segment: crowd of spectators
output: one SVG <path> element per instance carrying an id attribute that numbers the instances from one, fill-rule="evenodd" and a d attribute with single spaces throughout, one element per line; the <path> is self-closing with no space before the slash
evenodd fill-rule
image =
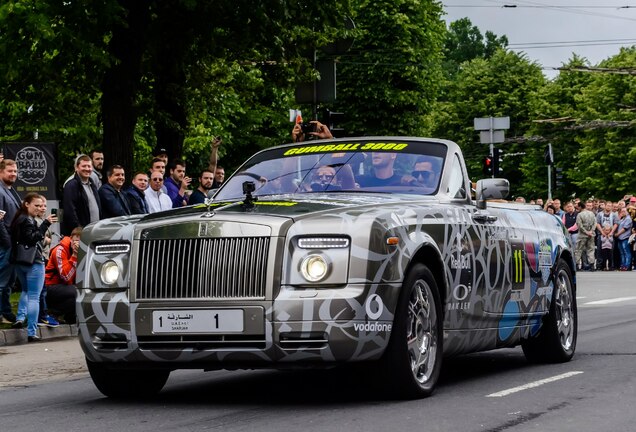
<path id="1" fill-rule="evenodd" d="M 633 222 L 636 218 L 636 196 L 626 194 L 622 199 L 615 201 L 600 199 L 590 199 L 583 201 L 577 198 L 567 202 L 563 207 L 560 199 L 556 198 L 544 202 L 541 198 L 532 200 L 528 203 L 539 205 L 547 212 L 553 214 L 562 221 L 571 239 L 575 252 L 575 257 L 578 269 L 584 271 L 609 270 L 628 271 L 636 269 L 636 226 Z"/>
<path id="2" fill-rule="evenodd" d="M 75 173 L 64 182 L 60 229 L 62 236 L 51 249 L 54 234 L 50 229 L 51 224 L 57 222 L 56 214 L 46 215 L 46 198 L 33 192 L 21 197 L 13 187 L 18 175 L 16 161 L 0 158 L 0 322 L 27 328 L 29 340 L 37 340 L 36 325 L 57 326 L 59 317 L 70 323 L 75 322 L 75 277 L 80 234 L 84 225 L 111 217 L 152 213 L 193 204 L 204 203 L 212 190 L 219 187 L 224 180 L 225 171 L 218 163 L 218 150 L 222 140 L 217 136 L 212 142 L 209 166 L 200 173 L 198 187 L 191 191 L 191 178 L 186 175 L 186 164 L 179 160 L 169 161 L 165 149 L 159 149 L 150 163 L 147 172 L 136 172 L 126 188 L 127 177 L 123 167 L 114 163 L 103 174 L 104 154 L 99 149 L 77 157 L 74 163 Z M 560 199 L 535 199 L 528 202 L 540 206 L 560 220 L 569 234 L 574 249 L 577 268 L 584 271 L 607 270 L 629 271 L 636 268 L 636 227 L 632 224 L 636 216 L 636 196 L 628 195 L 615 202 L 596 199 L 567 201 L 562 208 Z M 16 262 L 16 251 L 18 243 L 37 247 L 37 254 L 32 265 Z M 22 292 L 17 316 L 12 313 L 9 296 L 17 278 L 21 281 Z M 310 135 L 320 138 L 331 138 L 329 129 L 315 121 L 317 130 Z M 303 141 L 305 137 L 297 124 L 292 132 L 293 141 Z M 320 175 L 326 178 L 334 175 L 325 169 Z M 386 179 L 394 173 L 387 168 Z M 525 199 L 519 196 L 515 201 L 525 203 Z M 416 166 L 414 173 L 423 168 Z"/>
<path id="3" fill-rule="evenodd" d="M 26 328 L 29 341 L 38 341 L 37 326 L 56 327 L 61 319 L 68 323 L 75 323 L 75 278 L 80 235 L 84 226 L 111 217 L 151 213 L 203 202 L 214 188 L 218 188 L 224 180 L 224 169 L 217 165 L 220 137 L 212 140 L 209 166 L 199 176 L 200 184 L 192 201 L 189 178 L 186 174 L 185 162 L 177 160 L 169 162 L 165 149 L 158 149 L 146 172 L 136 172 L 126 187 L 127 175 L 122 165 L 112 164 L 103 174 L 104 154 L 98 150 L 77 156 L 74 162 L 74 174 L 64 182 L 61 204 L 60 236 L 51 231 L 50 226 L 58 221 L 56 212 L 46 215 L 46 198 L 36 193 L 28 193 L 22 198 L 13 186 L 19 174 L 16 161 L 0 157 L 0 323 L 10 323 L 15 328 Z M 11 310 L 10 293 L 18 279 L 22 293 L 16 315 Z M 22 250 L 36 250 L 32 263 L 21 256 Z M 59 237 L 59 241 L 53 244 L 53 236 Z"/>

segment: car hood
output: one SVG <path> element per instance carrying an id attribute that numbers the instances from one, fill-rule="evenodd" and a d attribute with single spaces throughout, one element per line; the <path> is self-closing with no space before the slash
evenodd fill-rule
<path id="1" fill-rule="evenodd" d="M 338 212 L 342 210 L 350 210 L 357 207 L 365 207 L 376 208 L 380 206 L 412 202 L 416 201 L 424 205 L 439 201 L 434 197 L 410 195 L 371 193 L 323 193 L 295 195 L 280 195 L 261 197 L 256 201 L 252 207 L 245 205 L 243 201 L 215 201 L 208 205 L 200 204 L 158 213 L 150 214 L 143 217 L 140 222 L 148 222 L 171 217 L 197 216 L 207 213 L 213 213 L 220 216 L 227 214 L 252 214 L 262 216 L 276 216 L 296 219 L 307 217 L 324 212 Z"/>
<path id="2" fill-rule="evenodd" d="M 206 232 L 222 232 L 224 236 L 243 235 L 284 235 L 292 227 L 303 221 L 308 222 L 313 221 L 324 229 L 324 225 L 319 221 L 323 218 L 337 217 L 340 221 L 345 219 L 354 224 L 362 222 L 361 218 L 372 220 L 377 217 L 384 218 L 410 206 L 428 206 L 440 202 L 436 197 L 402 194 L 362 193 L 353 193 L 324 193 L 293 195 L 281 195 L 260 197 L 251 208 L 241 201 L 227 202 L 213 202 L 209 205 L 202 204 L 145 215 L 125 216 L 102 220 L 86 227 L 83 236 L 83 241 L 108 241 L 147 238 L 179 238 L 191 236 L 200 236 L 202 224 L 207 226 Z M 347 230 L 354 229 L 351 225 Z"/>

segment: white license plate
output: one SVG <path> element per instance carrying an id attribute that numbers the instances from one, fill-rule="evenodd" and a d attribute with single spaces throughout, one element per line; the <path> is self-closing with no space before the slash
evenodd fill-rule
<path id="1" fill-rule="evenodd" d="M 237 309 L 218 309 L 214 310 L 181 310 L 153 311 L 153 333 L 211 333 L 242 332 L 244 329 L 243 316 L 243 310 Z"/>

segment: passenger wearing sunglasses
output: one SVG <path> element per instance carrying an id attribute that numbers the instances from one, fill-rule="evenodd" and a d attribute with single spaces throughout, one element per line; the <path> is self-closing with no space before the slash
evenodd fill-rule
<path id="1" fill-rule="evenodd" d="M 434 169 L 433 164 L 426 156 L 419 156 L 411 173 L 402 177 L 402 184 L 427 187 L 435 187 L 437 179 L 437 175 Z"/>
<path id="2" fill-rule="evenodd" d="M 149 213 L 153 213 L 161 211 L 172 209 L 172 201 L 168 195 L 162 190 L 164 180 L 162 171 L 153 171 L 150 176 L 150 187 L 145 192 L 145 198 L 148 208 Z"/>

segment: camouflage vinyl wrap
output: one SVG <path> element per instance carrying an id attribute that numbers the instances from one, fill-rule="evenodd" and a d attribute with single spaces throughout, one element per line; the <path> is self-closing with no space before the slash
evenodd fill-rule
<path id="1" fill-rule="evenodd" d="M 572 268 L 569 240 L 559 219 L 531 207 L 492 202 L 482 211 L 468 200 L 460 202 L 430 197 L 378 194 L 313 194 L 309 196 L 277 196 L 247 212 L 239 203 L 220 206 L 214 212 L 204 206 L 181 209 L 157 216 L 115 218 L 91 225 L 83 231 L 78 269 L 78 316 L 80 341 L 88 360 L 124 365 L 150 364 L 168 368 L 203 368 L 278 367 L 331 364 L 341 362 L 380 359 L 388 343 L 403 282 L 413 262 L 425 263 L 435 276 L 444 306 L 444 353 L 449 355 L 516 345 L 539 330 L 542 318 L 548 311 L 553 290 L 553 271 L 561 258 Z M 245 299 L 236 298 L 136 299 L 140 282 L 136 277 L 140 267 L 138 253 L 143 233 L 170 233 L 168 237 L 181 238 L 217 235 L 201 227 L 212 221 L 221 233 L 226 223 L 235 232 L 249 232 L 257 224 L 268 229 L 270 236 L 264 297 Z M 157 334 L 152 317 L 154 311 L 175 311 L 175 316 L 208 309 L 243 310 L 243 332 L 216 336 L 194 333 Z M 321 253 L 332 259 L 332 281 L 312 285 L 299 278 L 299 263 L 309 252 L 298 247 L 298 238 L 349 238 L 347 249 L 322 249 Z M 117 281 L 107 286 L 99 276 L 106 262 L 115 262 L 120 270 Z M 98 245 L 115 245 L 110 253 L 95 253 Z"/>

